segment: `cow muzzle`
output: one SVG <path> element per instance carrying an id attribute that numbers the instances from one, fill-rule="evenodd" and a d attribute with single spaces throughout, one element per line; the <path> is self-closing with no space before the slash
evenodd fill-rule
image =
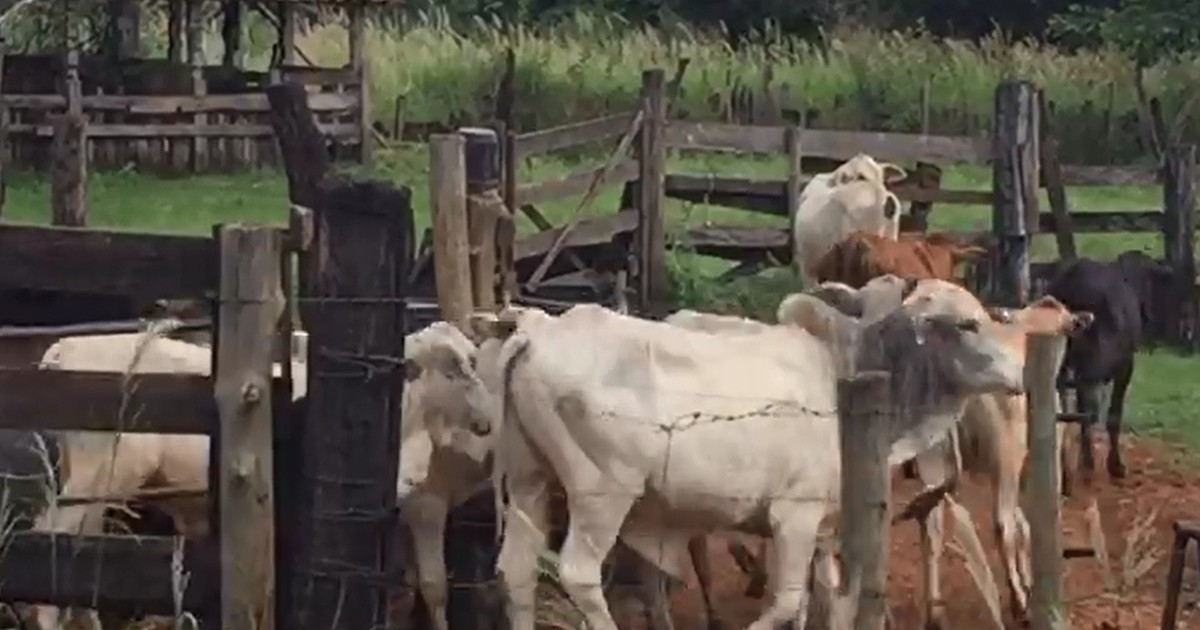
<path id="1" fill-rule="evenodd" d="M 895 195 L 889 194 L 886 198 L 883 205 L 883 212 L 885 219 L 892 220 L 899 213 L 900 207 L 898 199 Z"/>
<path id="2" fill-rule="evenodd" d="M 486 418 L 476 417 L 469 423 L 468 427 L 471 433 L 479 437 L 486 437 L 490 435 L 492 431 L 492 424 L 490 420 Z"/>

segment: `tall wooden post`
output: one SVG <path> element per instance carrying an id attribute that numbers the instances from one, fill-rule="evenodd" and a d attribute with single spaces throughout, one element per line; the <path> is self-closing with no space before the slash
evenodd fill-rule
<path id="1" fill-rule="evenodd" d="M 86 224 L 87 159 L 86 120 L 83 112 L 81 84 L 78 73 L 78 52 L 72 51 L 66 55 L 66 68 L 63 92 L 66 98 L 66 111 L 51 118 L 53 131 L 51 186 L 52 224 L 66 226 L 82 226 Z"/>
<path id="2" fill-rule="evenodd" d="M 224 0 L 223 8 L 222 37 L 224 45 L 222 60 L 222 66 L 241 68 L 243 61 L 242 38 L 242 25 L 243 9 L 242 0 Z"/>
<path id="3" fill-rule="evenodd" d="M 458 131 L 464 137 L 464 155 L 469 233 L 470 259 L 472 282 L 473 308 L 491 310 L 496 306 L 496 233 L 500 196 L 499 142 L 495 131 L 485 128 L 463 128 Z"/>
<path id="4" fill-rule="evenodd" d="M 295 3 L 289 0 L 280 0 L 277 4 L 277 13 L 279 21 L 279 44 L 281 51 L 281 63 L 286 66 L 296 65 L 296 34 Z"/>
<path id="5" fill-rule="evenodd" d="M 883 630 L 887 614 L 886 597 L 888 555 L 888 500 L 890 485 L 888 454 L 890 431 L 892 426 L 891 411 L 890 375 L 884 371 L 862 372 L 853 378 L 838 380 L 839 437 L 841 461 L 841 492 L 842 512 L 841 549 L 845 570 L 843 585 L 858 584 L 858 607 L 854 623 L 856 630 Z"/>
<path id="6" fill-rule="evenodd" d="M 310 383 L 305 424 L 307 465 L 313 498 L 306 561 L 312 579 L 303 591 L 309 604 L 299 627 L 350 630 L 385 627 L 387 576 L 393 574 L 396 485 L 404 371 L 400 366 L 408 317 L 404 298 L 412 246 L 411 191 L 379 182 L 349 182 L 330 176 L 322 182 L 316 229 L 318 246 L 312 252 L 310 269 L 313 304 L 309 364 Z"/>
<path id="7" fill-rule="evenodd" d="M 10 161 L 10 149 L 8 141 L 8 129 L 10 114 L 7 104 L 0 102 L 0 216 L 2 216 L 6 200 L 7 186 L 7 174 Z M 3 86 L 3 78 L 4 60 L 7 46 L 5 40 L 0 36 L 0 94 L 4 93 Z"/>
<path id="8" fill-rule="evenodd" d="M 168 0 L 168 60 L 174 63 L 182 63 L 184 54 L 184 25 L 186 9 L 184 5 L 186 0 Z"/>
<path id="9" fill-rule="evenodd" d="M 1058 335 L 1028 335 L 1027 340 L 1027 357 L 1024 379 L 1028 397 L 1028 436 L 1030 465 L 1027 514 L 1030 521 L 1033 581 L 1030 603 L 1030 617 L 1032 630 L 1058 630 L 1068 627 L 1063 602 L 1061 527 L 1059 496 L 1059 461 L 1057 448 L 1056 376 L 1065 351 L 1066 338 Z"/>
<path id="10" fill-rule="evenodd" d="M 664 134 L 666 122 L 664 90 L 664 70 L 652 69 L 643 72 L 642 95 L 643 120 L 640 135 L 639 158 L 640 162 L 639 193 L 639 265 L 641 308 L 646 315 L 661 314 L 666 305 L 667 293 L 666 244 L 664 218 L 664 199 L 666 144 Z"/>
<path id="11" fill-rule="evenodd" d="M 233 630 L 268 630 L 274 627 L 272 597 L 275 590 L 274 555 L 273 435 L 271 390 L 276 326 L 286 306 L 281 286 L 282 235 L 274 229 L 233 225 L 218 228 L 221 252 L 219 333 L 217 338 L 215 394 L 220 420 L 217 444 L 220 465 L 219 480 L 221 560 L 221 627 Z"/>
<path id="12" fill-rule="evenodd" d="M 1039 163 L 1037 95 L 1035 86 L 1027 81 L 1006 81 L 997 88 L 995 99 L 995 118 L 993 128 L 993 228 L 999 245 L 991 276 L 993 302 L 998 305 L 1021 307 L 1028 301 L 1030 288 L 1029 253 L 1030 241 L 1038 226 L 1038 175 Z"/>
<path id="13" fill-rule="evenodd" d="M 130 59 L 138 57 L 140 53 L 140 30 L 141 6 L 138 0 L 110 0 L 109 4 L 110 28 L 110 40 L 113 47 L 110 53 L 118 59 Z"/>
<path id="14" fill-rule="evenodd" d="M 443 319 L 453 323 L 466 334 L 471 334 L 470 316 L 473 311 L 473 297 L 469 256 L 469 224 L 466 205 L 466 173 L 464 152 L 465 140 L 460 134 L 432 134 L 429 139 L 430 153 L 430 195 L 433 211 L 434 263 L 437 298 Z"/>
<path id="15" fill-rule="evenodd" d="M 1164 241 L 1165 259 L 1172 272 L 1171 290 L 1167 292 L 1171 301 L 1165 308 L 1168 329 L 1168 339 L 1181 347 L 1191 348 L 1195 337 L 1196 299 L 1195 227 L 1196 195 L 1194 180 L 1196 173 L 1196 152 L 1194 144 L 1169 148 L 1166 155 L 1164 185 Z"/>
<path id="16" fill-rule="evenodd" d="M 802 127 L 793 125 L 786 128 L 785 133 L 785 143 L 788 159 L 787 201 L 788 207 L 788 252 L 795 251 L 793 240 L 794 233 L 791 227 L 794 223 L 795 214 L 798 208 L 800 196 L 804 186 L 802 163 Z M 798 274 L 799 270 L 799 261 L 792 261 L 792 267 Z"/>
<path id="17" fill-rule="evenodd" d="M 517 183 L 517 134 L 510 124 L 504 123 L 505 132 L 502 152 L 503 184 L 502 196 L 505 207 L 510 213 L 509 220 L 501 221 L 497 226 L 497 260 L 499 267 L 501 290 L 501 295 L 509 299 L 515 298 L 518 293 L 517 275 L 515 265 L 516 218 L 518 209 L 516 205 Z"/>
<path id="18" fill-rule="evenodd" d="M 349 5 L 347 9 L 349 25 L 349 66 L 356 70 L 361 69 L 365 63 L 365 8 L 359 1 Z"/>

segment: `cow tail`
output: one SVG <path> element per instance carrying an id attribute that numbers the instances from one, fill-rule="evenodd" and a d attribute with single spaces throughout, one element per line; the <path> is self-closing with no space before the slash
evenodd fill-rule
<path id="1" fill-rule="evenodd" d="M 512 376 L 518 363 L 527 355 L 530 341 L 528 336 L 519 330 L 502 347 L 499 360 L 503 375 L 500 396 L 500 411 L 497 415 L 497 423 L 493 430 L 496 435 L 495 448 L 498 452 L 493 461 L 492 481 L 494 494 L 497 543 L 501 540 L 504 529 L 504 507 L 506 503 L 505 484 L 507 456 L 504 441 L 513 439 L 514 432 L 504 430 L 512 422 L 519 422 L 516 409 L 511 396 Z M 518 424 L 512 427 L 519 428 Z"/>

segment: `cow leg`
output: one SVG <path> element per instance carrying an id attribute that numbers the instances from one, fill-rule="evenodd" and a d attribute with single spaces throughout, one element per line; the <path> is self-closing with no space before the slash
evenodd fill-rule
<path id="1" fill-rule="evenodd" d="M 772 568 L 777 578 L 772 580 L 774 596 L 771 606 L 745 630 L 771 630 L 786 622 L 792 622 L 796 628 L 805 628 L 807 613 L 809 571 L 816 547 L 818 530 L 827 506 L 818 502 L 799 504 L 786 500 L 773 503 L 769 511 L 775 541 Z"/>
<path id="2" fill-rule="evenodd" d="M 708 551 L 707 536 L 703 534 L 692 537 L 688 542 L 688 549 L 698 581 L 703 599 L 709 630 L 720 630 L 723 625 L 713 605 L 711 597 L 712 577 L 712 570 Z M 730 541 L 729 544 L 732 548 L 736 541 Z"/>
<path id="3" fill-rule="evenodd" d="M 1110 443 L 1107 461 L 1107 469 L 1112 478 L 1121 479 L 1126 476 L 1126 468 L 1121 459 L 1120 448 L 1120 437 L 1125 397 L 1133 374 L 1134 360 L 1132 356 L 1121 365 L 1114 379 L 1106 422 Z"/>
<path id="4" fill-rule="evenodd" d="M 449 507 L 446 498 L 433 493 L 417 491 L 408 499 L 404 508 L 404 516 L 411 530 L 417 568 L 419 590 L 429 614 L 432 627 L 436 630 L 448 630 L 446 606 L 448 601 L 446 568 L 443 541 Z"/>
<path id="5" fill-rule="evenodd" d="M 537 568 L 538 559 L 547 550 L 547 533 L 549 529 L 549 488 L 543 479 L 535 483 L 525 480 L 517 487 L 509 481 L 509 503 L 505 511 L 505 530 L 497 561 L 497 571 L 507 593 L 509 625 L 510 630 L 535 630 L 535 599 L 538 573 Z"/>
<path id="6" fill-rule="evenodd" d="M 1077 405 L 1079 413 L 1083 414 L 1080 424 L 1080 454 L 1079 467 L 1085 482 L 1090 482 L 1094 471 L 1094 457 L 1091 430 L 1096 416 L 1100 408 L 1100 387 L 1093 383 L 1082 383 L 1076 382 Z"/>
<path id="7" fill-rule="evenodd" d="M 622 525 L 635 499 L 631 493 L 614 488 L 608 492 L 590 486 L 568 492 L 569 527 L 560 556 L 559 577 L 564 590 L 582 613 L 591 630 L 619 630 L 603 597 L 601 564 L 615 543 Z"/>
<path id="8" fill-rule="evenodd" d="M 1024 588 L 1018 558 L 1025 553 L 1020 528 L 1020 521 L 1024 519 L 1019 503 L 1020 481 L 1020 467 L 1023 463 L 1023 458 L 1000 457 L 998 462 L 1000 469 L 995 480 L 994 529 L 997 546 L 1002 555 L 1004 571 L 1010 594 L 1010 607 L 1015 619 L 1020 620 L 1024 618 L 1028 593 Z"/>

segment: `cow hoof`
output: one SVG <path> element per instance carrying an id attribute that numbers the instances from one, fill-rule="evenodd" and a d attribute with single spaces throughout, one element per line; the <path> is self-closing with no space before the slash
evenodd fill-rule
<path id="1" fill-rule="evenodd" d="M 1118 460 L 1114 459 L 1109 459 L 1107 468 L 1110 476 L 1115 479 L 1124 479 L 1127 474 L 1127 470 L 1124 464 Z"/>
<path id="2" fill-rule="evenodd" d="M 725 630 L 726 626 L 721 619 L 714 617 L 710 617 L 707 625 L 709 630 Z"/>

